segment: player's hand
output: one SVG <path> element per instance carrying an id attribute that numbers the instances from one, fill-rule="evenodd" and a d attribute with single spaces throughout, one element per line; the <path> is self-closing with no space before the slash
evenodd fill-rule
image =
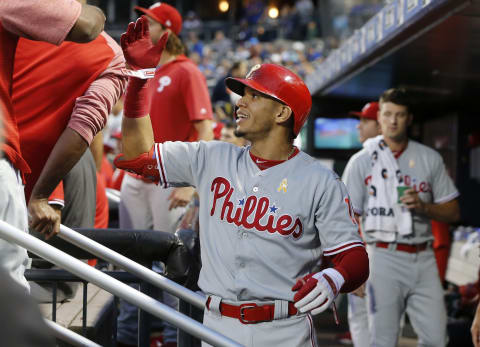
<path id="1" fill-rule="evenodd" d="M 171 210 L 178 207 L 185 207 L 192 199 L 195 192 L 195 189 L 192 187 L 183 187 L 179 188 L 175 188 L 167 199 L 170 201 L 169 210 Z"/>
<path id="2" fill-rule="evenodd" d="M 480 303 L 477 307 L 476 313 L 472 324 L 471 329 L 472 340 L 474 347 L 480 347 Z"/>
<path id="3" fill-rule="evenodd" d="M 115 167 L 119 168 L 131 173 L 137 174 L 150 181 L 158 185 L 160 180 L 160 176 L 157 165 L 157 159 L 153 145 L 148 153 L 144 153 L 140 155 L 136 158 L 129 160 L 125 160 L 123 153 L 118 154 L 115 158 L 113 163 Z"/>
<path id="4" fill-rule="evenodd" d="M 132 69 L 136 70 L 150 68 L 155 68 L 158 64 L 168 39 L 168 32 L 162 36 L 156 45 L 152 43 L 149 32 L 148 21 L 145 16 L 141 16 L 135 23 L 131 22 L 128 26 L 126 32 L 121 35 L 120 41 L 126 62 Z"/>
<path id="5" fill-rule="evenodd" d="M 37 199 L 32 197 L 29 202 L 28 206 L 29 222 L 29 227 L 33 230 L 38 232 L 44 234 L 47 240 L 59 233 L 60 229 L 61 218 L 61 214 L 60 210 L 52 208 L 48 203 L 48 199 Z"/>
<path id="6" fill-rule="evenodd" d="M 364 298 L 366 295 L 366 283 L 363 283 L 361 286 L 356 289 L 357 290 L 352 291 L 352 294 L 361 298 Z"/>
<path id="7" fill-rule="evenodd" d="M 292 288 L 292 291 L 297 291 L 294 297 L 295 307 L 302 313 L 309 312 L 313 315 L 319 314 L 327 309 L 332 303 L 335 298 L 338 294 L 338 289 L 329 273 L 329 272 L 337 270 L 331 269 L 326 269 L 316 273 L 310 274 L 298 280 Z"/>
<path id="8" fill-rule="evenodd" d="M 404 192 L 403 196 L 399 199 L 403 205 L 405 205 L 408 209 L 412 210 L 416 210 L 416 211 L 421 213 L 425 213 L 426 207 L 426 203 L 421 200 L 417 192 L 412 187 Z"/>

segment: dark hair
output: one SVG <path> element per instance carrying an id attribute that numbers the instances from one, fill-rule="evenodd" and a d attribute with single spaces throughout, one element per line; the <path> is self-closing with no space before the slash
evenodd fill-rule
<path id="1" fill-rule="evenodd" d="M 384 103 L 389 102 L 399 105 L 404 106 L 407 108 L 408 113 L 412 113 L 411 99 L 406 90 L 407 89 L 401 88 L 393 88 L 385 91 L 381 96 L 379 100 L 380 104 Z"/>
<path id="2" fill-rule="evenodd" d="M 166 50 L 171 54 L 177 56 L 177 55 L 181 55 L 185 53 L 185 48 L 182 42 L 178 36 L 174 33 L 170 31 L 168 39 L 166 46 Z M 167 28 L 162 25 L 162 28 Z"/>
<path id="3" fill-rule="evenodd" d="M 246 63 L 242 61 L 235 61 L 232 65 L 230 69 L 230 73 L 231 75 L 233 71 L 239 69 L 243 63 L 244 64 Z"/>

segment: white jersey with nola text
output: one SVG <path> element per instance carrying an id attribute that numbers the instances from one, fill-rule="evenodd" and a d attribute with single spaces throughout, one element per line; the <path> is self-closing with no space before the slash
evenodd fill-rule
<path id="1" fill-rule="evenodd" d="M 414 188 L 424 202 L 441 204 L 455 199 L 459 194 L 447 172 L 441 156 L 435 150 L 410 139 L 406 148 L 397 159 L 398 167 L 401 173 L 402 185 Z M 376 200 L 376 189 L 371 183 L 372 161 L 368 151 L 363 149 L 351 157 L 344 171 L 343 178 L 349 192 L 355 212 L 363 217 L 367 214 L 375 215 L 379 214 L 391 218 L 395 218 L 391 206 L 377 206 L 368 208 L 369 199 Z M 400 243 L 417 244 L 433 240 L 431 229 L 431 220 L 426 216 L 413 212 L 412 234 L 402 235 L 396 233 L 393 240 Z M 366 231 L 363 236 L 367 243 L 386 240 L 379 240 L 373 237 Z"/>

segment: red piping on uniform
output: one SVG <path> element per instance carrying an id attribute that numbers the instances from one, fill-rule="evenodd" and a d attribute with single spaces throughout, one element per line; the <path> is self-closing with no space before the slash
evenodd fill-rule
<path id="1" fill-rule="evenodd" d="M 364 244 L 365 243 L 357 241 L 359 242 L 352 242 L 339 247 L 334 249 L 329 250 L 324 252 L 324 255 L 327 256 L 332 253 L 337 252 L 345 248 L 350 247 L 353 245 L 364 246 Z"/>
<path id="2" fill-rule="evenodd" d="M 163 178 L 164 186 L 164 188 L 167 188 L 167 184 L 165 172 L 164 173 L 163 159 L 161 153 L 160 144 L 156 144 L 158 150 L 157 150 L 159 158 L 160 168 L 161 169 L 160 172 Z"/>

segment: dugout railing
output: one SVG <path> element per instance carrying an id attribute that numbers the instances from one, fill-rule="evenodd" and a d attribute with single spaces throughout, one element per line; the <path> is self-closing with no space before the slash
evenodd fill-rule
<path id="1" fill-rule="evenodd" d="M 111 263 L 130 272 L 112 271 L 106 273 L 124 283 L 135 283 L 139 285 L 140 291 L 148 295 L 153 291 L 152 284 L 156 286 L 170 286 L 169 292 L 185 288 L 156 273 L 149 270 L 153 261 L 161 261 L 166 264 L 169 271 L 169 278 L 181 283 L 196 283 L 197 269 L 188 249 L 192 247 L 193 231 L 185 230 L 179 230 L 176 235 L 164 232 L 157 232 L 153 233 L 149 230 L 91 229 L 79 229 L 75 231 L 62 226 L 60 237 L 53 238 L 47 243 L 79 259 L 86 259 L 96 257 L 93 253 L 104 255 L 100 258 L 108 259 Z M 27 280 L 44 283 L 50 282 L 52 310 L 51 314 L 52 320 L 56 321 L 57 299 L 57 282 L 81 282 L 83 286 L 83 307 L 81 329 L 83 335 L 87 336 L 87 282 L 63 270 L 43 269 L 29 269 L 25 274 Z M 179 311 L 200 321 L 205 299 L 202 295 L 189 291 L 180 298 Z M 150 315 L 139 309 L 138 336 L 138 346 L 149 346 Z M 179 329 L 178 340 L 180 346 L 191 347 L 198 345 L 198 341 Z M 102 312 L 102 322 L 104 321 L 103 316 L 116 316 L 116 304 Z M 104 328 L 108 326 L 116 337 L 116 319 L 113 325 L 102 324 Z M 97 339 L 105 339 L 105 330 L 102 335 L 95 334 Z M 92 330 L 97 331 L 97 326 L 89 328 L 88 334 L 93 335 Z M 88 252 L 89 249 L 96 249 L 96 252 Z M 128 254 L 128 257 L 122 256 L 118 253 Z M 33 232 L 38 237 L 43 238 L 40 234 Z M 189 275 L 193 275 L 193 279 L 187 279 Z M 83 249 L 75 245 L 83 245 Z M 183 243 L 191 245 L 186 247 Z M 135 258 L 136 262 L 130 260 Z"/>
<path id="2" fill-rule="evenodd" d="M 214 346 L 241 346 L 234 341 L 205 326 L 193 319 L 176 311 L 145 294 L 140 292 L 62 251 L 33 236 L 23 232 L 3 221 L 0 221 L 0 238 L 10 242 L 15 243 L 46 260 L 70 272 L 85 281 L 93 283 L 103 289 L 153 315 L 174 325 L 180 329 Z M 106 260 L 130 272 L 150 283 L 196 306 L 204 306 L 205 298 L 198 294 L 185 288 L 150 270 L 90 239 L 62 225 L 59 237 L 70 242 L 96 256 Z"/>
<path id="3" fill-rule="evenodd" d="M 70 344 L 71 346 L 80 347 L 100 347 L 102 346 L 72 331 L 63 327 L 58 324 L 47 319 L 44 320 L 50 330 L 51 334 L 56 338 L 60 340 Z"/>

